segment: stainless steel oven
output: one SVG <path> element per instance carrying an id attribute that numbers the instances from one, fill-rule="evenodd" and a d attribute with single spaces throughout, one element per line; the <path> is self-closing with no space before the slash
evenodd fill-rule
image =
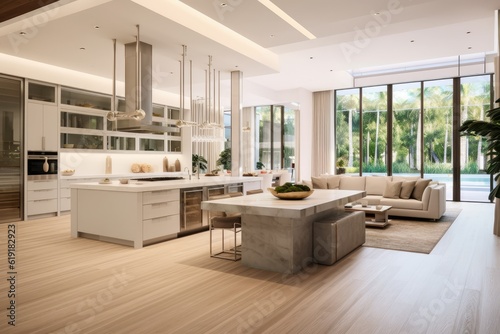
<path id="1" fill-rule="evenodd" d="M 27 176 L 28 180 L 36 180 L 53 179 L 57 179 L 58 169 L 58 152 L 34 151 L 29 151 L 27 159 Z"/>

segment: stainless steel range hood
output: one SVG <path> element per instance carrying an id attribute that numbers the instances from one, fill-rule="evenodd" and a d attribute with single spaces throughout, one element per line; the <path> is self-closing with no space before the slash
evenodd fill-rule
<path id="1" fill-rule="evenodd" d="M 125 44 L 125 112 L 135 112 L 138 106 L 145 111 L 145 117 L 141 120 L 136 120 L 131 118 L 117 119 L 117 130 L 121 131 L 141 133 L 154 133 L 179 132 L 179 129 L 175 127 L 168 127 L 163 124 L 157 123 L 152 121 L 152 79 L 153 75 L 152 70 L 152 46 L 143 42 L 139 41 Z M 135 47 L 139 42 L 139 48 Z"/>

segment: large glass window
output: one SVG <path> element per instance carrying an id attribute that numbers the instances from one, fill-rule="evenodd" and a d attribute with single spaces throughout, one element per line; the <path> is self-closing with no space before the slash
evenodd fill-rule
<path id="1" fill-rule="evenodd" d="M 360 93 L 359 89 L 349 89 L 347 90 L 341 90 L 336 92 L 336 150 L 337 166 L 341 166 L 339 163 L 341 160 L 347 173 L 354 174 L 359 174 L 360 146 L 359 148 L 360 124 Z"/>
<path id="2" fill-rule="evenodd" d="M 363 163 L 362 172 L 374 174 L 387 174 L 386 157 L 387 135 L 387 86 L 372 87 L 363 88 L 362 93 L 362 106 L 363 140 L 362 144 L 363 152 Z"/>
<path id="3" fill-rule="evenodd" d="M 478 137 L 462 136 L 460 139 L 460 194 L 461 200 L 468 201 L 487 201 L 488 195 L 490 191 L 490 176 L 485 172 L 487 157 L 485 153 L 487 144 L 484 138 Z M 481 120 L 485 120 L 485 112 L 491 108 L 490 101 L 490 95 L 491 87 L 489 75 L 461 78 L 461 83 L 460 87 L 461 95 L 460 118 L 460 124 L 469 119 Z"/>
<path id="4" fill-rule="evenodd" d="M 357 174 L 361 164 L 363 173 L 411 176 L 419 176 L 446 184 L 446 200 L 478 201 L 487 202 L 489 193 L 493 185 L 492 177 L 485 172 L 489 156 L 485 155 L 487 143 L 484 138 L 478 137 L 460 136 L 453 124 L 462 124 L 467 119 L 486 120 L 485 112 L 491 108 L 492 74 L 454 79 L 445 79 L 341 90 L 336 91 L 336 157 L 347 164 L 347 173 Z M 458 85 L 460 79 L 460 91 L 454 91 Z M 362 110 L 361 118 L 359 114 L 360 105 Z M 460 183 L 458 179 L 458 171 L 460 171 Z M 387 137 L 392 131 L 392 138 Z"/>
<path id="5" fill-rule="evenodd" d="M 255 108 L 255 122 L 258 126 L 255 135 L 255 140 L 257 147 L 255 166 L 259 168 L 271 169 L 275 170 L 280 169 L 291 169 L 295 153 L 295 115 L 294 111 L 283 106 L 259 106 Z"/>
<path id="6" fill-rule="evenodd" d="M 421 104 L 421 85 L 419 81 L 415 83 L 409 83 L 393 85 L 393 167 L 393 175 L 397 174 L 406 175 L 420 175 L 421 157 L 421 128 L 420 124 L 421 120 L 420 114 Z"/>
<path id="7" fill-rule="evenodd" d="M 447 199 L 451 201 L 453 188 L 452 175 L 452 130 L 453 108 L 453 79 L 424 82 L 424 177 L 437 181 L 447 183 Z"/>

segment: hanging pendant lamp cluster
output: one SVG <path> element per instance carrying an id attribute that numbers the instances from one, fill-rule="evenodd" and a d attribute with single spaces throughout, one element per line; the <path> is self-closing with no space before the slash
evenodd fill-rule
<path id="1" fill-rule="evenodd" d="M 194 108 L 193 111 L 196 116 L 201 122 L 197 130 L 193 135 L 193 141 L 200 142 L 221 142 L 225 141 L 223 120 L 223 111 L 220 104 L 220 71 L 218 71 L 216 77 L 216 70 L 212 66 L 212 56 L 208 55 L 208 68 L 205 72 L 205 96 L 203 99 L 199 99 L 193 103 Z"/>
<path id="2" fill-rule="evenodd" d="M 182 57 L 180 62 L 180 90 L 179 94 L 180 98 L 180 119 L 176 122 L 176 126 L 180 128 L 184 127 L 188 127 L 197 126 L 199 123 L 192 121 L 184 119 L 185 111 L 185 105 L 184 107 L 185 99 L 185 64 L 187 53 L 187 46 L 182 44 Z M 191 101 L 192 93 L 192 62 L 190 59 L 189 64 L 189 96 Z M 192 109 L 192 101 L 191 103 L 191 111 Z"/>

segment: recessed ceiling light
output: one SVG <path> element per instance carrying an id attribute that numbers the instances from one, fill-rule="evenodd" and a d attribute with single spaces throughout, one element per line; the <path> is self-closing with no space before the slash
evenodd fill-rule
<path id="1" fill-rule="evenodd" d="M 310 56 L 309 60 L 310 58 L 311 60 L 315 57 L 311 56 Z"/>
<path id="2" fill-rule="evenodd" d="M 27 33 L 23 31 L 22 31 L 18 34 L 22 35 L 26 35 Z"/>
<path id="3" fill-rule="evenodd" d="M 100 29 L 100 26 L 96 25 L 95 24 L 94 29 Z"/>
<path id="4" fill-rule="evenodd" d="M 271 33 L 270 38 L 274 38 L 275 36 L 276 35 L 272 34 Z"/>
<path id="5" fill-rule="evenodd" d="M 412 40 L 411 39 L 410 43 L 414 43 L 416 41 Z"/>
<path id="6" fill-rule="evenodd" d="M 84 47 L 80 47 L 81 52 L 82 51 L 85 51 L 87 49 Z"/>
<path id="7" fill-rule="evenodd" d="M 222 2 L 221 4 L 220 2 L 220 7 L 226 7 L 227 5 L 227 3 Z"/>
<path id="8" fill-rule="evenodd" d="M 380 12 L 375 12 L 373 15 L 375 16 L 380 15 Z"/>
<path id="9" fill-rule="evenodd" d="M 470 34 L 471 32 L 472 31 L 467 31 L 466 34 Z"/>
<path id="10" fill-rule="evenodd" d="M 470 45 L 468 48 L 469 50 L 473 48 L 471 47 Z"/>

